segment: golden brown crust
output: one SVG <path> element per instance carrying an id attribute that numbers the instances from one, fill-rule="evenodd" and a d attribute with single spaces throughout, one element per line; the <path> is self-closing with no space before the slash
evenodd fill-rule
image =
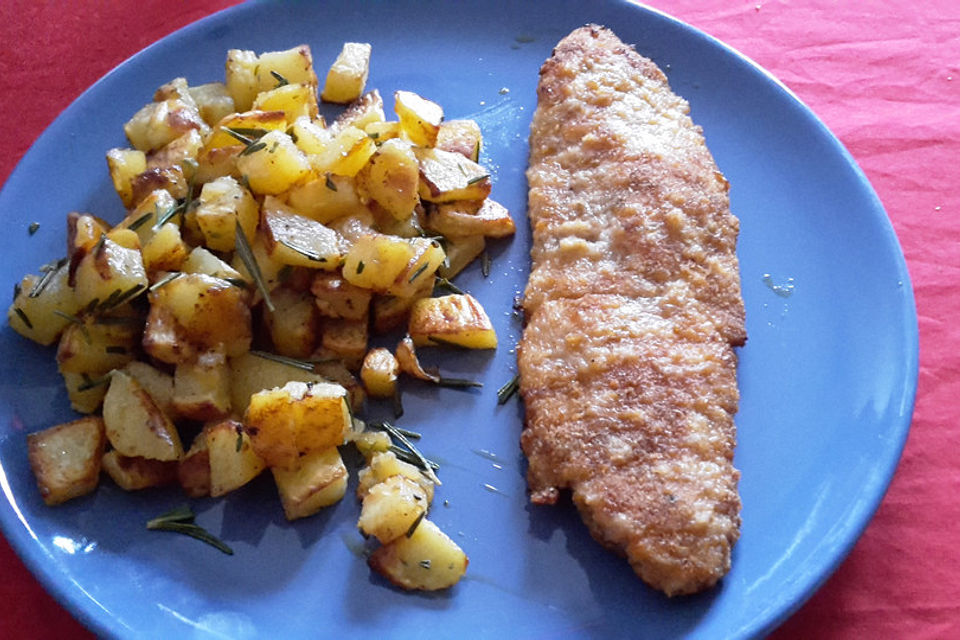
<path id="1" fill-rule="evenodd" d="M 533 234 L 532 271 L 525 294 L 526 325 L 518 356 L 527 421 L 520 442 L 529 462 L 528 479 L 533 503 L 554 503 L 560 489 L 572 489 L 574 501 L 596 540 L 626 556 L 639 576 L 669 595 L 692 593 L 714 585 L 729 569 L 731 550 L 739 535 L 738 471 L 732 466 L 737 405 L 736 360 L 732 347 L 746 340 L 735 246 L 739 221 L 729 212 L 728 187 L 706 147 L 700 129 L 689 120 L 687 102 L 672 93 L 662 72 L 605 29 L 591 25 L 577 30 L 560 42 L 542 69 L 530 144 L 529 212 Z"/>

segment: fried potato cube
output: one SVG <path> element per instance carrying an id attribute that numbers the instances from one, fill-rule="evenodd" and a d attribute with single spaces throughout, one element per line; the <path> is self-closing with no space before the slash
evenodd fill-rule
<path id="1" fill-rule="evenodd" d="M 278 286 L 290 271 L 290 266 L 279 261 L 276 254 L 269 254 L 263 232 L 258 231 L 250 244 L 250 248 L 264 284 L 268 291 Z M 254 286 L 255 281 L 252 275 L 248 272 L 246 264 L 240 256 L 239 252 L 235 252 L 230 264 L 251 287 L 254 296 L 249 304 L 254 305 L 260 301 L 262 295 L 258 287 Z"/>
<path id="2" fill-rule="evenodd" d="M 175 198 L 167 191 L 159 189 L 152 192 L 140 201 L 137 205 L 120 223 L 116 225 L 115 229 L 129 229 L 135 231 L 140 241 L 140 246 L 145 246 L 159 229 L 158 223 L 162 220 L 175 224 L 180 221 L 180 216 L 175 214 L 171 215 L 176 209 L 178 204 Z"/>
<path id="3" fill-rule="evenodd" d="M 198 199 L 199 204 L 196 209 L 196 218 L 206 246 L 215 251 L 229 252 L 235 249 L 236 227 L 238 222 L 249 242 L 253 240 L 259 220 L 259 207 L 255 198 L 234 178 L 225 176 L 204 184 Z"/>
<path id="4" fill-rule="evenodd" d="M 358 474 L 357 497 L 362 500 L 371 488 L 391 477 L 401 476 L 417 484 L 423 491 L 426 496 L 428 504 L 432 501 L 434 493 L 434 483 L 428 478 L 415 466 L 401 460 L 391 451 L 376 452 L 369 460 L 368 466 L 362 468 Z"/>
<path id="5" fill-rule="evenodd" d="M 188 91 L 196 105 L 201 118 L 211 127 L 215 126 L 222 118 L 237 111 L 234 101 L 224 83 L 216 82 L 189 87 Z"/>
<path id="6" fill-rule="evenodd" d="M 466 200 L 484 200 L 492 190 L 489 172 L 483 167 L 459 154 L 438 149 L 415 148 L 414 152 L 419 162 L 420 172 L 419 194 L 423 200 L 439 203 Z"/>
<path id="7" fill-rule="evenodd" d="M 246 280 L 241 273 L 203 247 L 195 247 L 190 253 L 182 264 L 180 270 L 184 273 L 195 273 L 204 274 L 216 278 L 238 282 Z"/>
<path id="8" fill-rule="evenodd" d="M 515 224 L 508 210 L 498 203 L 489 198 L 482 201 L 463 201 L 440 204 L 430 208 L 427 215 L 427 227 L 441 235 L 450 238 L 479 235 L 490 237 L 504 237 L 514 234 L 516 229 Z"/>
<path id="9" fill-rule="evenodd" d="M 72 323 L 65 328 L 58 345 L 56 357 L 59 371 L 63 372 L 80 373 L 92 373 L 107 372 L 115 368 L 120 368 L 135 358 L 135 350 L 140 338 L 141 325 L 139 319 L 131 315 L 124 318 L 118 317 L 124 323 L 103 322 L 98 318 L 86 317 L 79 323 Z"/>
<path id="10" fill-rule="evenodd" d="M 187 362 L 195 358 L 198 351 L 197 347 L 189 341 L 185 331 L 179 324 L 170 309 L 156 305 L 151 305 L 146 319 L 142 342 L 143 350 L 156 360 L 170 364 L 177 364 L 181 362 Z"/>
<path id="11" fill-rule="evenodd" d="M 386 289 L 386 293 L 402 298 L 407 298 L 412 296 L 420 289 L 424 282 L 428 282 L 432 288 L 433 277 L 437 270 L 443 263 L 445 259 L 444 250 L 438 242 L 426 238 L 417 237 L 408 240 L 414 251 L 414 256 L 403 270 L 397 276 L 392 284 Z"/>
<path id="12" fill-rule="evenodd" d="M 274 308 L 273 312 L 264 306 L 263 311 L 264 320 L 275 350 L 278 354 L 295 358 L 308 358 L 316 346 L 318 334 L 317 311 L 314 297 L 308 292 L 300 292 L 282 286 L 270 293 Z"/>
<path id="13" fill-rule="evenodd" d="M 68 283 L 68 266 L 65 262 L 59 265 L 50 265 L 49 272 L 40 277 L 30 274 L 26 275 L 15 289 L 15 297 L 7 312 L 8 324 L 19 334 L 42 345 L 49 345 L 56 341 L 70 321 L 69 317 L 76 313 L 82 306 L 76 297 L 74 289 Z M 30 295 L 37 287 L 44 280 L 43 288 L 37 289 L 34 298 Z"/>
<path id="14" fill-rule="evenodd" d="M 295 213 L 278 199 L 268 197 L 264 201 L 261 211 L 261 226 L 264 232 L 265 246 L 272 259 L 283 264 L 306 267 L 313 269 L 332 270 L 338 268 L 341 256 L 337 234 L 331 229 L 312 219 Z"/>
<path id="15" fill-rule="evenodd" d="M 237 110 L 245 111 L 249 110 L 256 96 L 259 92 L 259 83 L 257 75 L 258 57 L 254 51 L 232 49 L 227 52 L 225 68 L 225 86 L 234 103 Z"/>
<path id="16" fill-rule="evenodd" d="M 346 126 L 333 137 L 323 151 L 311 157 L 312 166 L 318 174 L 330 173 L 342 176 L 354 177 L 377 150 L 376 142 L 361 129 L 351 126 Z"/>
<path id="17" fill-rule="evenodd" d="M 410 218 L 418 202 L 419 166 L 410 142 L 398 139 L 384 141 L 356 176 L 357 186 L 361 196 L 371 199 L 396 219 L 405 220 Z"/>
<path id="18" fill-rule="evenodd" d="M 257 356 L 251 353 L 229 358 L 231 384 L 230 389 L 232 409 L 241 416 L 247 409 L 251 396 L 260 391 L 282 387 L 289 382 L 296 381 L 306 383 L 320 383 L 328 380 L 325 376 L 300 369 L 278 362 Z"/>
<path id="19" fill-rule="evenodd" d="M 244 416 L 245 431 L 250 435 L 252 446 L 268 466 L 292 470 L 296 468 L 300 455 L 337 446 L 343 443 L 352 422 L 346 400 L 346 390 L 339 384 L 290 382 L 280 388 L 270 389 L 257 392 L 252 395 Z"/>
<path id="20" fill-rule="evenodd" d="M 251 445 L 250 438 L 244 431 L 241 423 L 231 420 L 227 420 L 205 427 L 204 437 L 208 454 L 210 473 L 210 497 L 217 497 L 242 487 L 262 472 L 266 467 L 265 463 L 256 453 Z"/>
<path id="21" fill-rule="evenodd" d="M 287 190 L 296 183 L 310 175 L 311 167 L 306 155 L 298 149 L 289 136 L 281 131 L 271 131 L 261 137 L 259 141 L 242 152 L 236 159 L 237 169 L 246 176 L 251 190 L 258 194 L 277 195 Z"/>
<path id="22" fill-rule="evenodd" d="M 349 177 L 326 173 L 311 178 L 292 187 L 284 196 L 286 203 L 294 212 L 325 224 L 363 208 L 354 180 Z"/>
<path id="23" fill-rule="evenodd" d="M 153 192 L 157 190 L 164 190 L 176 199 L 182 199 L 186 197 L 189 186 L 182 167 L 177 166 L 159 167 L 150 168 L 133 178 L 131 184 L 133 203 L 139 203 Z"/>
<path id="24" fill-rule="evenodd" d="M 226 88 L 233 99 L 237 110 L 249 110 L 258 93 L 277 87 L 280 78 L 289 83 L 303 83 L 315 88 L 319 84 L 313 68 L 312 56 L 308 45 L 301 45 L 284 51 L 266 52 L 258 56 L 252 51 L 230 49 L 227 54 L 226 67 Z"/>
<path id="25" fill-rule="evenodd" d="M 335 134 L 347 126 L 351 126 L 365 130 L 367 126 L 371 124 L 384 122 L 385 118 L 382 99 L 378 91 L 374 89 L 364 94 L 348 105 L 332 124 L 330 128 Z M 373 137 L 379 141 L 378 137 Z"/>
<path id="26" fill-rule="evenodd" d="M 314 278 L 311 287 L 311 292 L 315 297 L 315 305 L 322 316 L 329 318 L 341 318 L 357 320 L 366 318 L 369 310 L 372 294 L 369 290 L 358 287 L 348 282 L 339 274 L 335 272 L 318 272 Z"/>
<path id="27" fill-rule="evenodd" d="M 444 297 L 420 299 L 413 305 L 408 328 L 410 336 L 417 346 L 441 345 L 450 344 L 473 349 L 492 349 L 497 347 L 497 339 L 495 331 L 485 311 L 478 301 L 469 294 L 452 294 Z"/>
<path id="28" fill-rule="evenodd" d="M 336 447 L 325 449 L 301 456 L 295 469 L 286 470 L 275 467 L 271 469 L 278 489 L 286 519 L 291 520 L 310 516 L 342 499 L 346 492 L 348 476 L 347 470 Z"/>
<path id="29" fill-rule="evenodd" d="M 292 125 L 299 117 L 315 118 L 318 114 L 318 108 L 315 87 L 306 84 L 296 83 L 283 85 L 259 93 L 253 103 L 253 110 L 270 111 L 280 111 L 284 112 L 287 122 Z"/>
<path id="30" fill-rule="evenodd" d="M 161 226 L 142 249 L 141 253 L 144 266 L 149 273 L 155 273 L 159 271 L 177 271 L 189 254 L 190 249 L 181 237 L 180 227 L 170 221 Z"/>
<path id="31" fill-rule="evenodd" d="M 433 293 L 435 278 L 421 277 L 416 279 L 419 285 L 409 297 L 400 297 L 389 295 L 378 296 L 373 299 L 371 311 L 373 318 L 373 328 L 376 333 L 385 333 L 406 324 L 408 320 L 410 311 L 413 305 L 417 300 L 428 297 Z"/>
<path id="32" fill-rule="evenodd" d="M 468 558 L 461 548 L 447 536 L 431 521 L 423 518 L 411 536 L 402 535 L 391 542 L 375 550 L 368 559 L 369 566 L 385 577 L 394 584 L 405 589 L 430 591 L 448 588 L 456 584 L 465 573 L 468 563 Z"/>
<path id="33" fill-rule="evenodd" d="M 331 319 L 324 322 L 321 337 L 321 345 L 323 349 L 339 358 L 349 370 L 356 370 L 360 368 L 364 355 L 367 350 L 369 336 L 367 320 Z"/>
<path id="34" fill-rule="evenodd" d="M 106 237 L 123 247 L 129 249 L 140 250 L 142 255 L 142 248 L 138 236 L 135 231 L 129 229 L 115 228 L 106 233 Z"/>
<path id="35" fill-rule="evenodd" d="M 201 431 L 194 440 L 190 448 L 177 465 L 177 479 L 184 492 L 190 497 L 204 497 L 210 495 L 211 485 L 211 472 L 209 454 L 205 432 Z"/>
<path id="36" fill-rule="evenodd" d="M 146 170 L 146 154 L 138 149 L 127 149 L 115 148 L 109 150 L 106 155 L 108 168 L 113 185 L 124 206 L 130 208 L 136 204 L 133 200 L 132 180 Z"/>
<path id="37" fill-rule="evenodd" d="M 421 487 L 415 482 L 401 475 L 394 475 L 371 487 L 363 498 L 361 512 L 357 525 L 364 535 L 376 537 L 382 544 L 386 544 L 406 534 L 417 521 L 425 515 L 428 505 L 427 496 Z"/>
<path id="38" fill-rule="evenodd" d="M 146 333 L 150 332 L 152 320 L 156 320 L 153 307 L 165 309 L 182 331 L 182 335 L 200 351 L 222 350 L 229 356 L 236 356 L 249 350 L 252 337 L 251 318 L 244 291 L 226 281 L 202 274 L 182 274 L 148 294 L 152 310 L 148 317 Z M 184 361 L 178 359 L 171 362 L 176 363 Z M 144 344 L 146 349 L 147 341 L 145 336 Z"/>
<path id="39" fill-rule="evenodd" d="M 482 134 L 478 124 L 473 120 L 452 120 L 441 123 L 439 130 L 435 147 L 441 150 L 457 153 L 474 162 L 479 162 L 479 154 L 482 143 Z"/>
<path id="40" fill-rule="evenodd" d="M 283 111 L 270 111 L 249 110 L 241 112 L 232 113 L 222 118 L 213 129 L 202 150 L 209 151 L 220 148 L 227 148 L 239 145 L 243 148 L 246 144 L 228 131 L 228 129 L 241 132 L 245 130 L 251 130 L 268 132 L 273 131 L 285 131 L 288 122 Z M 248 136 L 243 136 L 249 140 L 254 139 Z"/>
<path id="41" fill-rule="evenodd" d="M 138 382 L 125 372 L 117 370 L 111 374 L 111 381 L 103 402 L 103 418 L 107 437 L 112 446 L 122 455 L 167 461 L 180 459 L 184 453 L 177 429 Z"/>
<path id="42" fill-rule="evenodd" d="M 72 277 L 80 261 L 89 251 L 95 247 L 100 240 L 107 232 L 107 224 L 93 215 L 75 212 L 69 212 L 67 216 L 67 258 L 71 268 L 70 273 Z"/>
<path id="43" fill-rule="evenodd" d="M 91 305 L 106 309 L 147 287 L 148 281 L 141 253 L 134 249 L 128 249 L 105 237 L 101 243 L 84 256 L 78 264 L 75 276 L 76 285 L 75 290 L 77 300 L 82 308 Z"/>
<path id="44" fill-rule="evenodd" d="M 204 136 L 210 129 L 200 116 L 194 101 L 187 95 L 173 95 L 169 98 L 147 104 L 139 110 L 124 126 L 124 131 L 133 148 L 146 152 L 159 149 L 194 128 Z"/>
<path id="45" fill-rule="evenodd" d="M 134 360 L 123 365 L 122 370 L 136 381 L 143 390 L 147 392 L 161 411 L 171 419 L 176 419 L 178 416 L 173 404 L 174 388 L 174 377 L 142 361 Z"/>
<path id="46" fill-rule="evenodd" d="M 163 169 L 174 167 L 180 168 L 185 178 L 189 179 L 193 174 L 186 172 L 188 161 L 196 159 L 203 144 L 203 139 L 200 133 L 195 129 L 191 129 L 184 134 L 170 142 L 160 149 L 150 152 L 146 157 L 147 164 L 146 169 L 152 169 L 156 168 Z"/>
<path id="47" fill-rule="evenodd" d="M 174 461 L 163 461 L 144 458 L 124 456 L 114 449 L 104 454 L 101 463 L 103 469 L 120 488 L 126 491 L 132 491 L 168 485 L 177 481 L 178 462 Z"/>
<path id="48" fill-rule="evenodd" d="M 364 358 L 360 371 L 360 376 L 368 395 L 375 397 L 392 397 L 396 391 L 396 385 L 399 372 L 399 364 L 394 355 L 386 348 L 377 348 L 369 351 Z"/>
<path id="49" fill-rule="evenodd" d="M 345 42 L 341 51 L 328 72 L 321 95 L 322 101 L 344 104 L 354 101 L 362 95 L 369 73 L 369 66 L 372 47 L 367 43 Z"/>
<path id="50" fill-rule="evenodd" d="M 368 462 L 375 454 L 388 451 L 392 445 L 392 441 L 390 437 L 386 432 L 380 431 L 365 431 L 361 432 L 353 431 L 348 435 L 348 440 L 354 444 L 358 450 Z"/>
<path id="51" fill-rule="evenodd" d="M 72 409 L 83 414 L 91 414 L 98 410 L 106 393 L 108 378 L 104 380 L 107 372 L 92 374 L 88 372 L 79 373 L 61 372 L 64 383 Z"/>
<path id="52" fill-rule="evenodd" d="M 398 138 L 403 138 L 404 134 L 399 121 L 386 121 L 382 122 L 371 122 L 363 127 L 364 131 L 372 138 L 378 142 L 382 143 L 388 140 Z"/>
<path id="53" fill-rule="evenodd" d="M 438 136 L 440 125 L 443 119 L 443 110 L 441 106 L 412 92 L 406 91 L 396 91 L 394 95 L 395 101 L 394 109 L 399 118 L 401 128 L 409 139 L 415 144 L 425 148 L 434 146 Z"/>
<path id="54" fill-rule="evenodd" d="M 174 375 L 174 386 L 172 402 L 175 412 L 182 417 L 202 421 L 222 419 L 230 413 L 229 371 L 224 354 L 218 351 L 209 351 L 200 354 L 194 361 L 177 364 Z"/>
<path id="55" fill-rule="evenodd" d="M 98 483 L 105 441 L 105 429 L 103 420 L 98 417 L 89 417 L 58 425 L 27 435 L 28 458 L 41 495 L 45 503 L 52 506 L 93 491 Z"/>
<path id="56" fill-rule="evenodd" d="M 357 239 L 347 253 L 342 270 L 343 277 L 349 282 L 356 286 L 377 291 L 387 291 L 407 268 L 416 255 L 414 246 L 405 239 L 397 237 L 378 234 L 368 234 Z"/>
<path id="57" fill-rule="evenodd" d="M 483 234 L 458 237 L 447 237 L 444 244 L 446 256 L 446 260 L 437 270 L 438 275 L 449 280 L 453 278 L 458 274 L 475 259 L 482 254 L 485 249 L 486 242 Z"/>

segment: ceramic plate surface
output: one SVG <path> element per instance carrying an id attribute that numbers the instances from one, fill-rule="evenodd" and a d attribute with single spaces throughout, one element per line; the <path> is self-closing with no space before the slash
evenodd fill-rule
<path id="1" fill-rule="evenodd" d="M 397 89 L 412 90 L 443 104 L 448 118 L 475 118 L 486 133 L 482 161 L 493 170 L 493 197 L 511 208 L 520 223 L 516 238 L 492 244 L 493 272 L 485 280 L 474 265 L 457 282 L 479 298 L 495 322 L 502 346 L 496 353 L 430 355 L 451 375 L 474 376 L 486 384 L 480 393 L 406 385 L 404 426 L 423 432 L 422 451 L 441 462 L 443 483 L 430 516 L 468 552 L 468 577 L 446 594 L 408 594 L 392 589 L 358 558 L 357 503 L 352 497 L 308 520 L 287 524 L 268 475 L 224 499 L 194 501 L 199 522 L 235 548 L 232 558 L 192 539 L 144 530 L 145 521 L 185 501 L 177 490 L 125 494 L 105 481 L 96 493 L 52 510 L 43 506 L 27 464 L 24 434 L 73 418 L 50 350 L 34 346 L 5 326 L 0 331 L 0 482 L 4 496 L 0 516 L 5 534 L 40 580 L 91 629 L 106 636 L 229 638 L 322 636 L 379 637 L 751 637 L 769 631 L 809 596 L 846 555 L 878 506 L 899 458 L 911 417 L 917 370 L 916 319 L 910 283 L 895 235 L 879 201 L 849 155 L 808 109 L 764 71 L 712 38 L 659 13 L 619 2 L 486 3 L 401 2 L 362 6 L 349 3 L 248 4 L 214 15 L 150 46 L 102 79 L 65 111 L 28 152 L 0 194 L 4 222 L 2 280 L 7 286 L 63 252 L 66 212 L 81 209 L 118 222 L 123 211 L 105 170 L 104 151 L 125 144 L 121 126 L 165 82 L 181 74 L 193 85 L 222 79 L 226 49 L 276 50 L 307 42 L 322 74 L 347 40 L 373 43 L 369 85 L 388 97 Z M 510 308 L 528 273 L 529 235 L 524 221 L 526 142 L 540 65 L 563 35 L 586 22 L 603 23 L 665 69 L 675 90 L 688 99 L 718 163 L 732 184 L 732 206 L 743 228 L 739 245 L 749 341 L 739 352 L 742 397 L 736 465 L 742 470 L 743 527 L 730 574 L 709 594 L 669 600 L 640 583 L 626 563 L 592 541 L 570 503 L 552 508 L 528 505 L 519 440 L 522 412 L 517 401 L 498 408 L 494 391 L 513 376 L 520 323 Z M 25 228 L 37 219 L 41 230 L 29 239 Z"/>

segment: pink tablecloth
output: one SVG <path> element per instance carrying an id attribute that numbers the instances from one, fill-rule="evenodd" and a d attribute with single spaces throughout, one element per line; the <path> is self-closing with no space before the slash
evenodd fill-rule
<path id="1" fill-rule="evenodd" d="M 654 0 L 653 5 L 708 32 L 751 57 L 783 81 L 822 118 L 852 152 L 883 201 L 905 252 L 916 294 L 922 348 L 918 397 L 910 438 L 893 484 L 871 525 L 844 564 L 817 594 L 773 636 L 777 638 L 960 638 L 960 523 L 960 330 L 952 324 L 960 315 L 960 94 L 960 3 L 956 0 L 839 2 L 835 0 Z M 229 0 L 204 0 L 187 4 L 150 0 L 79 3 L 61 1 L 4 0 L 0 7 L 0 122 L 4 122 L 0 180 L 4 180 L 30 144 L 64 107 L 113 66 L 155 40 L 200 17 L 234 3 Z M 69 638 L 90 636 L 40 586 L 0 538 L 0 637 Z"/>

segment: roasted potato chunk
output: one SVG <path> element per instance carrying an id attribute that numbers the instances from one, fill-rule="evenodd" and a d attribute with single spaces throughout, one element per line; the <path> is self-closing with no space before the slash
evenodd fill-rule
<path id="1" fill-rule="evenodd" d="M 308 358 L 316 347 L 318 334 L 317 310 L 314 297 L 308 292 L 299 292 L 285 287 L 281 287 L 272 291 L 271 296 L 274 306 L 274 312 L 263 307 L 263 317 L 275 350 L 279 354 L 295 358 Z"/>
<path id="2" fill-rule="evenodd" d="M 177 271 L 187 257 L 190 250 L 181 237 L 180 228 L 175 224 L 167 222 L 157 231 L 143 247 L 141 253 L 144 266 L 148 272 L 152 274 L 161 271 Z"/>
<path id="3" fill-rule="evenodd" d="M 438 345 L 449 344 L 467 348 L 480 349 L 491 349 L 496 347 L 497 343 L 496 333 L 485 311 L 478 301 L 469 294 L 452 294 L 444 297 L 420 299 L 413 305 L 409 323 L 409 335 L 417 346 Z"/>
<path id="4" fill-rule="evenodd" d="M 41 495 L 45 503 L 52 506 L 93 491 L 98 483 L 103 452 L 106 440 L 104 422 L 100 417 L 89 417 L 55 426 L 27 436 L 28 457 Z"/>
<path id="5" fill-rule="evenodd" d="M 401 460 L 391 451 L 376 452 L 370 459 L 368 465 L 360 470 L 358 476 L 357 497 L 362 500 L 369 490 L 376 485 L 394 476 L 400 475 L 414 482 L 423 490 L 428 502 L 432 502 L 434 491 L 434 483 L 423 474 L 417 467 Z"/>
<path id="6" fill-rule="evenodd" d="M 354 177 L 376 151 L 376 143 L 367 133 L 357 127 L 346 126 L 336 134 L 322 152 L 312 156 L 311 161 L 313 167 L 318 174 L 330 173 L 342 176 Z"/>
<path id="7" fill-rule="evenodd" d="M 114 449 L 102 455 L 102 468 L 120 488 L 126 491 L 132 491 L 168 485 L 176 482 L 178 465 L 177 461 L 163 461 L 144 458 L 123 456 Z"/>
<path id="8" fill-rule="evenodd" d="M 410 143 L 399 138 L 383 142 L 356 176 L 357 185 L 361 195 L 374 201 L 397 220 L 404 220 L 410 218 L 418 202 L 419 166 Z"/>
<path id="9" fill-rule="evenodd" d="M 146 162 L 146 154 L 138 149 L 127 149 L 115 148 L 107 151 L 106 158 L 109 172 L 115 189 L 125 207 L 129 208 L 135 206 L 132 184 L 133 179 L 147 169 Z"/>
<path id="10" fill-rule="evenodd" d="M 436 149 L 457 153 L 474 162 L 479 162 L 479 154 L 482 143 L 482 135 L 478 124 L 473 120 L 450 120 L 440 124 L 436 144 Z"/>
<path id="11" fill-rule="evenodd" d="M 372 294 L 369 290 L 358 287 L 350 283 L 337 273 L 318 272 L 312 281 L 311 292 L 315 297 L 315 304 L 321 315 L 328 318 L 338 318 L 358 320 L 366 318 L 369 310 Z"/>
<path id="12" fill-rule="evenodd" d="M 515 224 L 507 208 L 488 198 L 482 201 L 467 201 L 444 203 L 428 209 L 427 220 L 428 228 L 448 238 L 455 238 L 482 235 L 488 237 L 504 237 L 514 234 L 516 229 Z"/>
<path id="13" fill-rule="evenodd" d="M 298 118 L 304 117 L 312 119 L 317 117 L 318 109 L 315 88 L 309 84 L 296 83 L 282 85 L 270 90 L 263 91 L 254 99 L 253 110 L 270 111 L 280 111 L 284 112 L 287 122 L 292 125 Z"/>
<path id="14" fill-rule="evenodd" d="M 214 82 L 190 87 L 188 90 L 196 105 L 201 118 L 211 127 L 215 126 L 222 118 L 238 110 L 225 84 L 218 82 Z"/>
<path id="15" fill-rule="evenodd" d="M 377 348 L 369 351 L 364 358 L 360 371 L 360 377 L 369 396 L 385 398 L 395 395 L 397 379 L 400 371 L 399 364 L 394 355 L 386 348 Z"/>
<path id="16" fill-rule="evenodd" d="M 371 51 L 371 45 L 367 43 L 346 42 L 343 46 L 342 50 L 328 72 L 321 97 L 326 102 L 346 104 L 359 98 L 362 93 L 368 77 Z"/>
<path id="17" fill-rule="evenodd" d="M 120 454 L 131 457 L 142 457 L 161 461 L 177 460 L 183 456 L 183 450 L 178 431 L 174 425 L 137 381 L 123 371 L 113 371 L 111 382 L 103 402 L 103 417 L 107 438 L 111 444 Z"/>
<path id="18" fill-rule="evenodd" d="M 449 280 L 453 278 L 478 257 L 482 255 L 486 247 L 486 242 L 483 235 L 471 235 L 459 237 L 447 237 L 444 245 L 446 256 L 446 260 L 437 270 L 438 275 Z"/>
<path id="19" fill-rule="evenodd" d="M 251 352 L 243 355 L 229 359 L 231 384 L 230 389 L 232 409 L 241 416 L 247 409 L 251 396 L 260 391 L 282 387 L 289 382 L 318 383 L 329 381 L 322 375 L 306 371 L 272 360 L 257 356 Z"/>
<path id="20" fill-rule="evenodd" d="M 361 514 L 358 521 L 358 528 L 367 536 L 374 536 L 384 545 L 406 534 L 417 521 L 425 515 L 429 503 L 425 492 L 417 483 L 401 475 L 394 475 L 371 487 L 363 498 Z"/>
<path id="21" fill-rule="evenodd" d="M 210 488 L 209 492 L 212 497 L 217 497 L 242 487 L 262 472 L 266 467 L 265 463 L 256 453 L 251 445 L 249 436 L 243 431 L 243 425 L 237 421 L 227 420 L 205 427 L 204 432 L 210 471 Z"/>
<path id="22" fill-rule="evenodd" d="M 329 319 L 324 322 L 321 337 L 321 345 L 325 351 L 335 356 L 342 361 L 347 368 L 354 371 L 359 369 L 368 345 L 369 333 L 366 319 L 359 320 L 339 319 Z"/>
<path id="23" fill-rule="evenodd" d="M 279 76 L 289 83 L 303 83 L 316 87 L 318 83 L 313 67 L 312 57 L 309 46 L 301 45 L 288 50 L 262 53 L 259 57 L 252 51 L 230 49 L 227 54 L 226 69 L 226 88 L 233 99 L 238 110 L 248 110 L 259 93 L 277 86 Z"/>
<path id="24" fill-rule="evenodd" d="M 64 263 L 49 265 L 42 277 L 26 275 L 15 289 L 15 298 L 8 310 L 8 323 L 17 333 L 42 345 L 49 345 L 55 342 L 70 321 L 69 317 L 75 314 L 83 305 L 77 300 L 74 289 L 68 284 L 68 264 Z"/>
<path id="25" fill-rule="evenodd" d="M 147 275 L 140 252 L 134 249 L 128 249 L 103 236 L 102 241 L 82 258 L 77 268 L 75 292 L 77 301 L 82 307 L 109 309 L 143 290 L 148 284 Z"/>
<path id="26" fill-rule="evenodd" d="M 205 434 L 202 430 L 194 440 L 190 448 L 178 464 L 177 473 L 178 482 L 185 493 L 190 497 L 202 497 L 210 495 L 211 485 L 211 473 L 209 455 L 209 451 L 206 440 Z"/>
<path id="27" fill-rule="evenodd" d="M 488 196 L 491 190 L 490 174 L 485 168 L 459 154 L 438 149 L 414 148 L 414 152 L 418 160 L 420 172 L 419 194 L 422 199 L 431 202 L 440 203 L 467 200 L 483 200 Z"/>
<path id="28" fill-rule="evenodd" d="M 403 535 L 374 551 L 368 560 L 370 566 L 397 586 L 410 590 L 437 590 L 452 587 L 465 574 L 468 563 L 468 558 L 461 548 L 429 520 L 423 519 L 410 536 Z"/>
<path id="29" fill-rule="evenodd" d="M 278 195 L 289 189 L 295 184 L 305 179 L 310 175 L 311 167 L 306 155 L 298 149 L 289 136 L 281 131 L 270 131 L 264 135 L 255 143 L 246 148 L 236 159 L 237 168 L 247 179 L 251 190 L 255 193 L 263 195 Z"/>
<path id="30" fill-rule="evenodd" d="M 253 240 L 259 220 L 259 206 L 254 197 L 232 177 L 226 176 L 204 184 L 199 197 L 199 205 L 196 210 L 196 219 L 203 236 L 205 245 L 213 250 L 227 252 L 235 250 L 236 224 L 240 225 L 248 241 Z"/>
<path id="31" fill-rule="evenodd" d="M 314 269 L 333 270 L 339 265 L 340 253 L 338 239 L 335 232 L 317 221 L 294 213 L 280 201 L 274 198 L 266 198 L 261 211 L 261 226 L 264 230 L 265 246 L 272 259 L 283 264 Z"/>
<path id="32" fill-rule="evenodd" d="M 395 101 L 395 111 L 399 118 L 402 130 L 412 142 L 420 147 L 429 148 L 435 145 L 443 117 L 443 109 L 438 104 L 409 91 L 396 91 L 394 95 Z"/>
<path id="33" fill-rule="evenodd" d="M 209 351 L 200 354 L 195 360 L 178 364 L 175 371 L 172 404 L 177 415 L 199 421 L 216 420 L 226 417 L 231 411 L 229 387 L 230 383 L 228 366 L 224 354 L 218 351 Z"/>
<path id="34" fill-rule="evenodd" d="M 321 509 L 337 502 L 345 495 L 347 484 L 347 470 L 336 447 L 301 455 L 294 468 L 287 470 L 275 467 L 271 469 L 278 489 L 286 518 L 292 520 L 313 515 Z"/>

